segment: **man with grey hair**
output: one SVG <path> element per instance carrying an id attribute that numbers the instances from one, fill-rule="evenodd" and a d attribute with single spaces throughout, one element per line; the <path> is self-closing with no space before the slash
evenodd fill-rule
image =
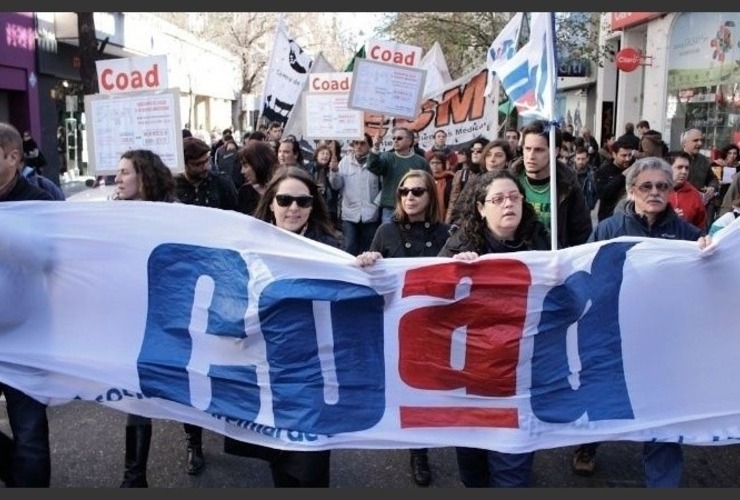
<path id="1" fill-rule="evenodd" d="M 709 227 L 714 220 L 716 215 L 716 207 L 713 201 L 719 190 L 720 186 L 720 182 L 712 170 L 710 159 L 703 155 L 700 151 L 704 141 L 704 135 L 701 130 L 694 128 L 689 128 L 682 133 L 681 138 L 681 148 L 691 157 L 689 175 L 687 180 L 703 194 L 704 203 L 707 210 L 707 224 Z M 706 226 L 703 230 L 709 230 Z"/>
<path id="2" fill-rule="evenodd" d="M 698 241 L 701 249 L 706 243 L 699 229 L 679 217 L 669 203 L 673 185 L 673 174 L 671 165 L 661 158 L 653 157 L 646 157 L 635 162 L 627 171 L 625 182 L 629 198 L 623 211 L 617 211 L 611 216 L 599 222 L 589 238 L 588 242 L 608 240 L 622 236 L 638 236 L 680 240 Z M 680 482 L 683 469 L 683 455 L 680 443 L 645 442 L 643 446 L 643 459 L 646 487 L 678 487 Z M 574 472 L 580 475 L 589 476 L 593 474 L 595 467 L 595 453 L 600 442 L 581 444 L 575 452 L 572 464 Z M 590 370 L 588 366 L 583 366 L 582 371 Z"/>

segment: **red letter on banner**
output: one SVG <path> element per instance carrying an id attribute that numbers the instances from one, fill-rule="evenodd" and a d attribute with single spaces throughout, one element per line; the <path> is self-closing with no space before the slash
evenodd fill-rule
<path id="1" fill-rule="evenodd" d="M 493 397 L 508 397 L 516 394 L 516 371 L 519 361 L 520 343 L 527 311 L 527 297 L 531 279 L 528 267 L 520 261 L 509 259 L 498 259 L 468 263 L 449 263 L 410 270 L 406 275 L 403 297 L 421 295 L 454 300 L 457 287 L 470 287 L 467 295 L 451 304 L 415 309 L 405 314 L 399 322 L 399 371 L 402 380 L 411 387 L 432 390 L 451 390 L 464 388 L 468 394 Z M 420 416 L 415 410 L 427 412 L 427 426 L 443 416 L 429 414 L 452 409 L 437 408 L 415 409 L 408 408 L 402 411 L 403 425 L 424 425 L 415 418 Z M 516 409 L 495 409 L 498 416 L 487 423 L 501 426 L 511 422 L 511 413 L 516 417 Z M 465 342 L 458 347 L 461 367 L 453 368 L 453 334 L 458 342 Z M 482 425 L 480 415 L 473 419 L 473 410 L 480 412 L 481 408 L 469 408 L 471 419 L 461 421 L 459 425 Z M 403 411 L 413 420 L 404 422 Z"/>

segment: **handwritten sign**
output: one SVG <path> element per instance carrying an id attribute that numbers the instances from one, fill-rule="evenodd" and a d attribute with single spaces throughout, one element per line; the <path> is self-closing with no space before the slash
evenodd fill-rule
<path id="1" fill-rule="evenodd" d="M 387 116 L 413 119 L 417 117 L 423 92 L 426 75 L 426 70 L 390 64 L 364 59 L 356 59 L 353 71 L 353 77 L 348 104 L 349 108 L 379 113 Z"/>

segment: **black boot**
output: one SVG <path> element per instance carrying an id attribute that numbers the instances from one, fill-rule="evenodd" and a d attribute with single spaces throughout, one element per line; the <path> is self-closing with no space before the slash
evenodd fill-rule
<path id="1" fill-rule="evenodd" d="M 202 449 L 202 428 L 189 424 L 184 424 L 187 446 L 187 455 L 186 472 L 191 475 L 197 475 L 201 473 L 205 465 Z"/>
<path id="2" fill-rule="evenodd" d="M 414 449 L 410 450 L 410 462 L 412 474 L 415 483 L 420 486 L 428 486 L 431 481 L 431 472 L 428 463 L 428 456 L 427 458 L 428 449 L 423 448 L 421 449 Z"/>
<path id="3" fill-rule="evenodd" d="M 126 426 L 126 434 L 125 467 L 124 479 L 120 486 L 122 488 L 144 488 L 148 487 L 146 472 L 149 451 L 150 447 L 152 431 L 152 426 L 150 425 L 136 425 Z"/>
<path id="4" fill-rule="evenodd" d="M 0 480 L 4 482 L 6 487 L 12 487 L 13 485 L 11 469 L 12 463 L 12 457 L 14 445 L 12 439 L 4 433 L 0 431 Z"/>

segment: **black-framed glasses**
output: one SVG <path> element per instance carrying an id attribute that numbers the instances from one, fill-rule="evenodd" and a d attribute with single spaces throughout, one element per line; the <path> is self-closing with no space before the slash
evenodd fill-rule
<path id="1" fill-rule="evenodd" d="M 654 183 L 650 182 L 645 182 L 637 186 L 636 186 L 640 192 L 645 193 L 650 193 L 654 188 L 661 192 L 667 192 L 671 187 L 670 183 L 664 182 L 658 182 Z"/>
<path id="2" fill-rule="evenodd" d="M 206 164 L 210 161 L 210 153 L 208 153 L 205 159 L 199 161 L 195 160 L 191 160 L 190 163 L 195 166 L 200 167 Z"/>
<path id="3" fill-rule="evenodd" d="M 405 139 L 408 137 L 402 136 L 396 136 L 391 139 L 395 141 L 400 141 Z"/>
<path id="4" fill-rule="evenodd" d="M 274 197 L 279 207 L 289 207 L 295 202 L 301 208 L 307 208 L 312 206 L 313 200 L 313 196 L 307 195 L 297 196 L 293 196 L 285 194 L 278 194 Z"/>
<path id="5" fill-rule="evenodd" d="M 481 153 L 483 152 L 483 148 L 479 148 L 481 149 L 471 149 L 471 153 Z"/>
<path id="6" fill-rule="evenodd" d="M 406 197 L 410 193 L 416 197 L 420 197 L 424 195 L 427 191 L 427 189 L 422 187 L 417 187 L 411 188 L 401 187 L 397 189 L 401 197 Z"/>

